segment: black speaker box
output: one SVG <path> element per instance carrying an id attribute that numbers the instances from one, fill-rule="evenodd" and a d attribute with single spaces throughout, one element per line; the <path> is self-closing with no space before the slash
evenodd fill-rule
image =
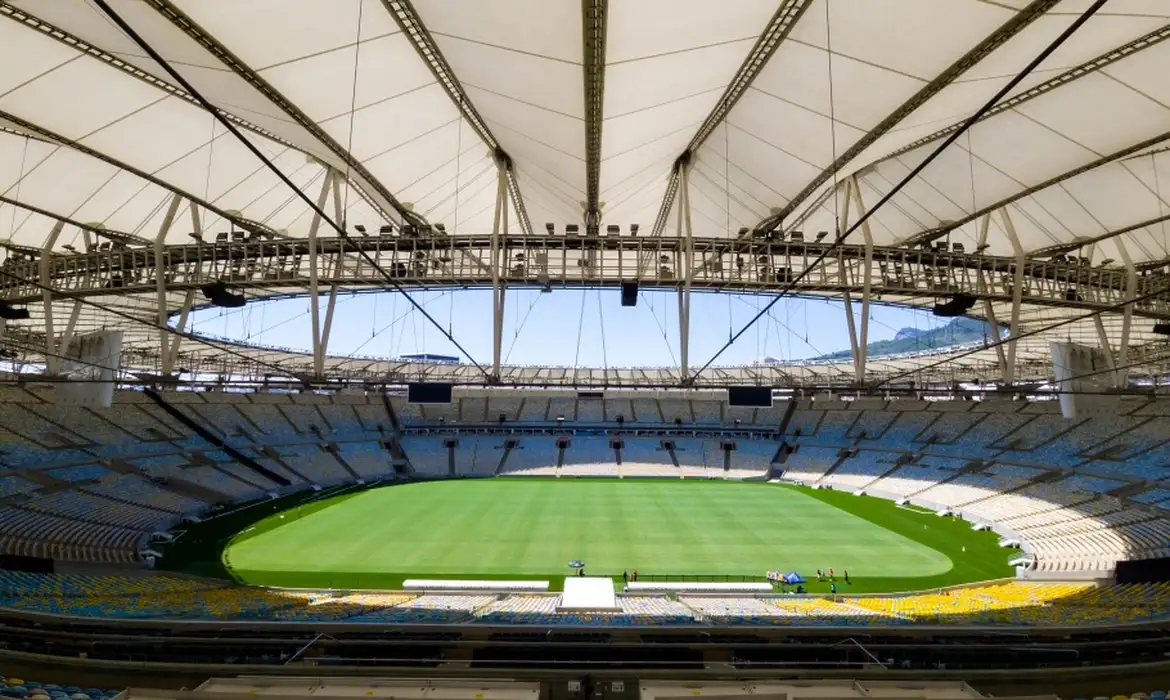
<path id="1" fill-rule="evenodd" d="M 626 282 L 621 284 L 621 305 L 624 307 L 632 307 L 636 306 L 638 294 L 638 282 Z"/>

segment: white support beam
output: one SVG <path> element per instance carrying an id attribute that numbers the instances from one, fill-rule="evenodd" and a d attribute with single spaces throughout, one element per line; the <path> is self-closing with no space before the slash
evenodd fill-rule
<path id="1" fill-rule="evenodd" d="M 506 233 L 507 200 L 507 181 L 505 172 L 501 164 L 497 164 L 497 190 L 489 254 L 489 263 L 492 286 L 493 316 L 492 360 L 491 376 L 496 380 L 500 378 L 503 335 L 505 287 L 501 275 L 501 236 Z"/>
<path id="2" fill-rule="evenodd" d="M 322 332 L 319 305 L 320 290 L 319 279 L 318 233 L 322 217 L 314 211 L 308 234 L 310 289 L 310 305 L 312 336 L 312 347 L 314 375 L 319 378 L 324 375 L 324 352 L 322 342 Z M 332 183 L 335 176 L 332 169 L 326 169 L 316 204 L 318 211 L 323 211 L 332 187 Z"/>
<path id="3" fill-rule="evenodd" d="M 989 213 L 981 217 L 981 222 L 979 228 L 979 232 L 977 242 L 977 248 L 986 245 L 991 221 L 991 214 Z"/>
<path id="4" fill-rule="evenodd" d="M 679 315 L 680 379 L 683 383 L 690 379 L 689 357 L 690 317 L 694 268 L 694 243 L 689 191 L 689 163 L 685 163 L 680 166 L 678 232 L 683 242 L 683 255 L 682 264 L 684 271 L 684 282 L 678 293 Z"/>
<path id="5" fill-rule="evenodd" d="M 1025 259 L 1025 252 L 1020 242 L 1009 212 L 1005 206 L 1000 212 L 1006 232 L 1015 254 L 1012 290 L 1012 305 L 1010 323 L 1010 337 L 1007 344 L 1007 354 L 1005 362 L 1003 382 L 1004 386 L 1009 387 L 1014 385 L 1015 375 L 1015 367 L 1018 343 L 1017 338 L 1020 332 L 1019 323 L 1022 301 Z"/>
<path id="6" fill-rule="evenodd" d="M 1118 386 L 1124 386 L 1127 381 L 1128 373 L 1127 369 L 1134 307 L 1134 301 L 1136 297 L 1138 280 L 1135 266 L 1122 237 L 1116 237 L 1114 241 L 1126 270 L 1126 302 L 1123 308 L 1122 323 L 1122 328 L 1117 357 L 1118 374 L 1117 378 Z"/>
<path id="7" fill-rule="evenodd" d="M 74 338 L 76 325 L 79 319 L 82 303 L 80 300 L 75 300 L 70 315 L 62 340 L 58 348 L 58 354 L 64 357 L 68 356 L 68 352 Z"/>
<path id="8" fill-rule="evenodd" d="M 182 334 L 185 332 L 190 311 L 194 304 L 196 291 L 192 289 L 187 292 L 174 333 L 171 338 L 170 345 L 162 359 L 162 373 L 166 375 L 173 374 L 181 342 L 183 338 Z"/>
<path id="9" fill-rule="evenodd" d="M 844 310 L 854 370 L 855 379 L 858 377 L 860 353 L 859 346 L 859 341 L 854 314 L 852 296 L 849 290 L 845 289 L 842 294 Z M 842 266 L 841 274 L 843 281 L 846 277 L 844 267 Z"/>
<path id="10" fill-rule="evenodd" d="M 192 233 L 201 236 L 202 234 L 202 229 L 199 211 L 197 206 L 192 205 L 190 209 L 192 228 Z"/>
<path id="11" fill-rule="evenodd" d="M 853 363 L 855 380 L 860 384 L 862 377 L 859 361 L 861 353 L 852 303 L 852 296 L 849 290 L 848 265 L 845 261 L 839 260 L 838 272 L 840 281 L 844 289 L 842 296 L 848 334 L 850 342 L 851 358 Z M 854 199 L 853 192 L 859 188 L 855 177 L 851 177 L 845 180 L 845 188 L 841 213 L 837 222 L 836 239 L 840 239 L 843 232 L 848 229 L 851 213 L 851 209 Z"/>
<path id="12" fill-rule="evenodd" d="M 856 378 L 858 386 L 864 385 L 868 350 L 868 336 L 870 312 L 870 303 L 872 295 L 872 278 L 874 243 L 871 229 L 868 220 L 863 220 L 861 229 L 865 243 L 865 256 L 863 264 L 863 284 L 862 313 L 856 360 Z M 847 193 L 851 192 L 856 201 L 858 215 L 863 216 L 866 211 L 865 206 L 860 189 L 857 185 L 855 179 L 851 177 Z"/>
<path id="13" fill-rule="evenodd" d="M 45 338 L 46 370 L 49 375 L 56 375 L 60 373 L 60 361 L 57 355 L 54 321 L 53 314 L 50 267 L 51 263 L 52 250 L 56 243 L 64 226 L 64 221 L 58 221 L 54 225 L 43 245 L 39 259 L 39 275 L 42 288 L 43 310 L 45 322 Z"/>
<path id="14" fill-rule="evenodd" d="M 1108 337 L 1100 314 L 1093 316 L 1094 322 L 1099 341 L 1100 347 L 1104 355 L 1106 365 L 1110 372 L 1115 387 L 1121 387 L 1122 381 L 1123 373 L 1118 372 L 1113 349 Z"/>
<path id="15" fill-rule="evenodd" d="M 156 283 L 156 290 L 157 322 L 159 329 L 159 343 L 160 357 L 165 357 L 168 349 L 169 334 L 166 328 L 168 316 L 166 271 L 167 267 L 164 263 L 164 257 L 166 238 L 175 220 L 182 198 L 177 194 L 173 194 L 167 210 L 154 241 L 154 252 Z"/>
<path id="16" fill-rule="evenodd" d="M 991 327 L 994 347 L 996 353 L 1001 375 L 1006 374 L 1007 361 L 1003 344 L 1001 343 L 1002 339 L 1001 328 L 995 313 L 993 305 L 989 299 L 984 299 L 984 310 L 986 319 Z M 980 281 L 985 278 L 980 270 Z"/>

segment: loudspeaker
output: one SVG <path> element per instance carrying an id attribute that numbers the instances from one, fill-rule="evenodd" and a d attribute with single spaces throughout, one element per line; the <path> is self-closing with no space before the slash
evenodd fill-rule
<path id="1" fill-rule="evenodd" d="M 962 293 L 957 293 L 951 299 L 944 303 L 940 304 L 935 304 L 933 311 L 934 315 L 940 317 L 955 317 L 962 316 L 971 310 L 977 301 L 975 297 Z"/>
<path id="2" fill-rule="evenodd" d="M 9 320 L 26 320 L 30 318 L 30 313 L 27 308 L 17 308 L 12 306 L 10 302 L 0 300 L 0 319 Z"/>
<path id="3" fill-rule="evenodd" d="M 632 307 L 636 306 L 638 294 L 638 282 L 624 282 L 621 286 L 621 305 L 624 307 Z"/>
<path id="4" fill-rule="evenodd" d="M 200 288 L 203 294 L 213 305 L 226 308 L 239 308 L 245 306 L 246 302 L 244 295 L 240 294 L 234 294 L 229 291 L 225 283 L 221 279 Z"/>

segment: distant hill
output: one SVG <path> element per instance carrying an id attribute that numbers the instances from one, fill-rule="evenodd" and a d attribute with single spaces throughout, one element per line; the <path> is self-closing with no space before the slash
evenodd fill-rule
<path id="1" fill-rule="evenodd" d="M 871 358 L 881 356 L 940 349 L 955 345 L 982 340 L 992 335 L 991 326 L 983 321 L 958 316 L 945 326 L 931 329 L 901 328 L 895 335 L 894 339 L 874 342 L 868 345 L 867 356 Z M 851 350 L 844 350 L 813 358 L 819 360 L 830 360 L 849 359 L 852 355 Z"/>

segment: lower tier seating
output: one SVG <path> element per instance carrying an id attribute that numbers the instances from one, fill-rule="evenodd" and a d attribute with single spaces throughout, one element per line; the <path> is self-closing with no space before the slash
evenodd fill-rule
<path id="1" fill-rule="evenodd" d="M 115 619 L 301 621 L 342 621 L 358 623 L 438 623 L 618 626 L 645 625 L 901 625 L 915 623 L 1008 626 L 1084 626 L 1170 620 L 1170 584 L 1095 585 L 1088 583 L 1013 582 L 978 585 L 932 593 L 839 597 L 781 595 L 748 597 L 686 595 L 674 600 L 661 596 L 619 595 L 619 611 L 559 612 L 560 594 L 440 594 L 280 591 L 213 583 L 165 575 L 105 576 L 0 571 L 0 607 L 30 612 Z"/>

